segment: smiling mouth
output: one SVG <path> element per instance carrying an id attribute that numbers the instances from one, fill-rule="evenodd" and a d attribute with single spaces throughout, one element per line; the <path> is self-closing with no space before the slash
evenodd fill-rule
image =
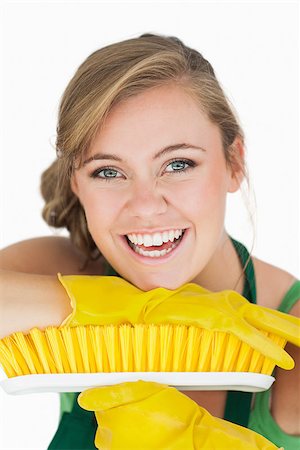
<path id="1" fill-rule="evenodd" d="M 169 253 L 177 247 L 180 243 L 185 233 L 185 229 L 181 236 L 177 239 L 175 238 L 173 242 L 170 241 L 166 242 L 159 246 L 150 246 L 146 247 L 143 245 L 134 244 L 130 241 L 129 240 L 127 236 L 125 236 L 126 238 L 127 243 L 135 253 L 145 256 L 153 258 L 158 258 L 163 256 Z"/>

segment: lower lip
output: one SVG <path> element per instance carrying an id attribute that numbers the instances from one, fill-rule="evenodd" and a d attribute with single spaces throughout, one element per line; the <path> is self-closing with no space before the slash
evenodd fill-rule
<path id="1" fill-rule="evenodd" d="M 186 229 L 178 245 L 171 251 L 163 256 L 157 257 L 153 257 L 141 255 L 137 253 L 131 248 L 127 242 L 127 238 L 125 236 L 121 236 L 123 245 L 125 245 L 128 251 L 139 261 L 145 264 L 152 265 L 154 265 L 166 262 L 175 257 L 184 243 L 187 237 L 188 231 L 188 229 Z"/>

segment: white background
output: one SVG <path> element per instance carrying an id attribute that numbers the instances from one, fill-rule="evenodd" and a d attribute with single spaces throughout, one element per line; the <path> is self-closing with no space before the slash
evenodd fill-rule
<path id="1" fill-rule="evenodd" d="M 2 128 L 1 163 L 1 247 L 23 239 L 55 233 L 41 219 L 42 200 L 39 191 L 40 173 L 51 163 L 55 156 L 53 145 L 55 133 L 58 102 L 67 83 L 80 63 L 93 51 L 105 45 L 148 32 L 177 36 L 186 44 L 197 49 L 211 62 L 222 85 L 236 109 L 245 132 L 250 179 L 256 198 L 247 194 L 246 205 L 239 194 L 230 195 L 226 222 L 229 233 L 250 247 L 254 241 L 254 255 L 299 276 L 299 186 L 297 181 L 299 160 L 299 6 L 298 2 L 242 2 L 200 2 L 142 2 L 44 2 L 2 2 L 1 14 L 4 41 L 2 57 L 3 79 L 1 124 Z M 57 426 L 58 414 L 58 396 L 54 394 L 33 394 L 25 396 L 8 396 L 1 391 L 0 428 L 0 447 L 4 450 L 12 449 L 45 450 Z M 256 224 L 253 232 L 246 208 L 253 212 Z"/>

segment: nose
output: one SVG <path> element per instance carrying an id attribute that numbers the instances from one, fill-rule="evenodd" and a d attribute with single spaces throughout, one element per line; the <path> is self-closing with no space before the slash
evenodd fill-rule
<path id="1" fill-rule="evenodd" d="M 131 189 L 130 196 L 127 203 L 127 210 L 132 217 L 138 217 L 144 219 L 152 218 L 158 215 L 164 214 L 167 210 L 167 201 L 162 191 L 154 182 L 151 187 L 151 184 L 144 182 L 135 182 Z"/>

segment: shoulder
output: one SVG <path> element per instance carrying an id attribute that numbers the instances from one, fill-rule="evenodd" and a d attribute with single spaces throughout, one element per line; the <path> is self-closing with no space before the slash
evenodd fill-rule
<path id="1" fill-rule="evenodd" d="M 0 268 L 8 270 L 48 275 L 54 275 L 58 272 L 65 274 L 95 274 L 100 275 L 104 273 L 104 258 L 101 256 L 98 260 L 90 262 L 84 270 L 80 270 L 85 261 L 85 257 L 72 243 L 68 237 L 56 236 L 46 236 L 42 237 L 38 237 L 18 242 L 11 245 L 1 250 L 0 255 Z"/>
<path id="2" fill-rule="evenodd" d="M 276 382 L 272 388 L 271 401 L 271 413 L 275 422 L 282 431 L 290 435 L 300 436 L 299 422 L 300 412 L 300 405 L 297 397 L 294 392 L 299 390 L 300 349 L 288 342 L 285 349 L 293 358 L 295 362 L 295 368 L 290 371 L 286 371 L 277 367 L 276 372 Z M 260 260 L 257 258 L 253 258 L 254 268 L 256 277 L 257 297 L 258 304 L 271 308 L 277 309 L 288 291 L 297 279 L 291 274 L 277 267 Z M 290 314 L 300 317 L 300 302 L 298 300 L 290 311 Z"/>
<path id="3" fill-rule="evenodd" d="M 257 303 L 263 306 L 274 309 L 278 309 L 285 295 L 297 279 L 295 276 L 284 270 L 259 259 L 253 256 L 253 261 L 255 274 L 257 294 Z M 294 307 L 299 309 L 299 302 Z"/>

